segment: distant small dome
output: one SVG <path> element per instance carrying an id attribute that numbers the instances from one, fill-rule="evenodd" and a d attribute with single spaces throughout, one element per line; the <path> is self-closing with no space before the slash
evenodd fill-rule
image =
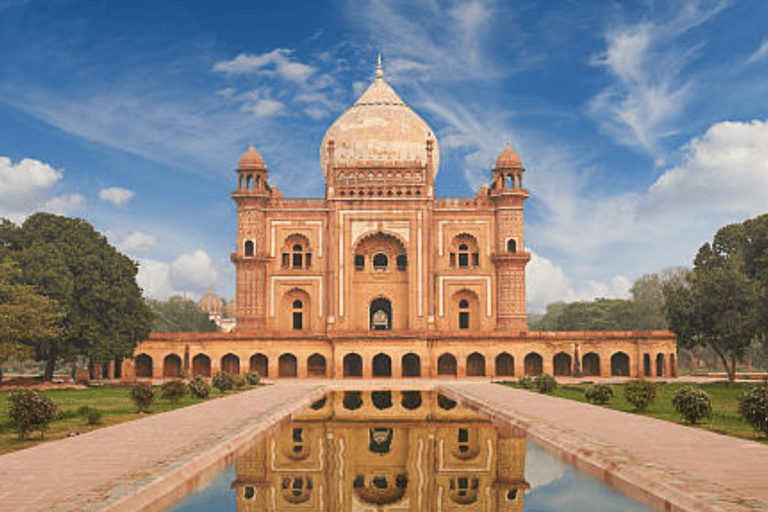
<path id="1" fill-rule="evenodd" d="M 241 157 L 238 165 L 238 169 L 264 169 L 265 167 L 264 161 L 262 157 L 252 144 L 251 144 L 246 152 Z"/>
<path id="2" fill-rule="evenodd" d="M 508 142 L 505 147 L 497 159 L 495 168 L 499 169 L 520 168 L 522 167 L 521 160 L 519 156 L 511 147 Z"/>
<path id="3" fill-rule="evenodd" d="M 222 311 L 223 305 L 222 301 L 214 292 L 212 288 L 211 288 L 203 299 L 198 304 L 201 311 L 209 314 L 220 315 Z"/>

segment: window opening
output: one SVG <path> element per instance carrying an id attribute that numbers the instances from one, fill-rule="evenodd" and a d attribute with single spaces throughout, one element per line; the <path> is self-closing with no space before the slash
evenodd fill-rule
<path id="1" fill-rule="evenodd" d="M 365 257 L 362 255 L 355 255 L 354 262 L 356 271 L 363 271 L 365 266 Z"/>
<path id="2" fill-rule="evenodd" d="M 282 267 L 284 268 L 288 268 L 290 265 L 290 255 L 287 253 L 283 253 L 282 256 Z"/>
<path id="3" fill-rule="evenodd" d="M 507 241 L 507 252 L 512 253 L 516 252 L 516 241 L 513 239 L 511 239 Z"/>
<path id="4" fill-rule="evenodd" d="M 253 241 L 249 241 L 251 240 L 245 242 L 245 256 L 253 256 L 254 254 L 254 245 Z"/>
<path id="5" fill-rule="evenodd" d="M 466 244 L 461 244 L 458 249 L 459 249 L 459 267 L 464 268 L 469 266 L 469 257 L 468 248 Z"/>
<path id="6" fill-rule="evenodd" d="M 399 255 L 396 260 L 397 268 L 398 271 L 406 271 L 407 267 L 407 257 L 404 255 Z"/>
<path id="7" fill-rule="evenodd" d="M 298 244 L 293 246 L 293 250 L 292 265 L 294 269 L 301 269 L 303 266 L 303 261 L 302 246 Z"/>
<path id="8" fill-rule="evenodd" d="M 386 270 L 388 263 L 388 259 L 386 255 L 382 253 L 374 255 L 373 262 L 374 270 L 381 271 Z"/>

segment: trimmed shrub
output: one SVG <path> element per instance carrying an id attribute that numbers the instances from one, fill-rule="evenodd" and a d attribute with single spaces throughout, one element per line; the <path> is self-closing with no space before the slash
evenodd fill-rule
<path id="1" fill-rule="evenodd" d="M 550 375 L 544 373 L 539 375 L 533 379 L 533 387 L 540 393 L 548 394 L 555 390 L 558 385 L 554 377 Z"/>
<path id="2" fill-rule="evenodd" d="M 248 384 L 247 377 L 243 374 L 238 374 L 233 377 L 234 387 L 238 389 L 245 388 Z"/>
<path id="3" fill-rule="evenodd" d="M 712 408 L 709 395 L 701 389 L 691 386 L 685 386 L 678 389 L 672 396 L 671 401 L 677 412 L 683 416 L 687 424 L 694 424 L 699 420 L 710 416 L 712 412 Z"/>
<path id="4" fill-rule="evenodd" d="M 187 393 L 187 386 L 182 380 L 172 380 L 163 383 L 161 388 L 162 396 L 163 398 L 169 400 L 174 405 L 178 403 Z"/>
<path id="5" fill-rule="evenodd" d="M 533 387 L 533 380 L 530 375 L 525 375 L 521 376 L 519 380 L 519 384 L 525 389 L 532 389 Z"/>
<path id="6" fill-rule="evenodd" d="M 255 386 L 260 384 L 260 377 L 258 373 L 256 372 L 248 372 L 244 374 L 244 375 L 248 384 L 252 386 Z"/>
<path id="7" fill-rule="evenodd" d="M 633 405 L 636 411 L 643 411 L 653 402 L 657 394 L 657 385 L 653 382 L 642 379 L 636 379 L 625 382 L 624 387 L 624 395 L 626 400 Z"/>
<path id="8" fill-rule="evenodd" d="M 85 418 L 88 425 L 95 425 L 100 424 L 103 413 L 99 409 L 93 408 L 88 411 Z"/>
<path id="9" fill-rule="evenodd" d="M 739 416 L 755 429 L 763 433 L 768 437 L 768 384 L 764 384 L 752 387 L 750 391 L 742 395 L 739 399 L 739 409 L 738 407 Z"/>
<path id="10" fill-rule="evenodd" d="M 212 383 L 213 387 L 215 387 L 219 390 L 220 394 L 224 394 L 225 392 L 233 388 L 235 383 L 233 377 L 227 373 L 219 371 L 213 378 Z"/>
<path id="11" fill-rule="evenodd" d="M 155 390 L 152 385 L 146 382 L 140 382 L 131 387 L 130 392 L 130 396 L 136 405 L 139 412 L 146 412 L 153 403 L 155 396 Z"/>
<path id="12" fill-rule="evenodd" d="M 27 438 L 27 433 L 32 430 L 39 430 L 43 438 L 48 425 L 52 421 L 56 415 L 56 404 L 51 398 L 40 394 L 30 389 L 20 389 L 10 393 L 7 399 L 10 405 L 7 413 L 11 420 L 13 425 L 19 430 L 19 438 L 23 440 Z"/>
<path id="13" fill-rule="evenodd" d="M 611 385 L 599 383 L 588 387 L 585 391 L 585 399 L 590 402 L 596 404 L 606 404 L 614 396 L 614 391 Z"/>
<path id="14" fill-rule="evenodd" d="M 202 376 L 197 376 L 190 380 L 188 385 L 191 396 L 198 398 L 204 399 L 208 397 L 211 391 L 211 386 Z"/>

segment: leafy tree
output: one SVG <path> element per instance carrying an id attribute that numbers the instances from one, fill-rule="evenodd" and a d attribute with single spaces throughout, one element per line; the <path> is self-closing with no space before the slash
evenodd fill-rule
<path id="1" fill-rule="evenodd" d="M 631 302 L 627 300 L 617 299 L 608 299 L 600 298 L 593 302 L 555 303 L 547 306 L 547 312 L 541 320 L 530 327 L 534 330 L 551 331 L 598 331 L 631 330 L 636 328 L 636 321 Z"/>
<path id="2" fill-rule="evenodd" d="M 667 283 L 663 288 L 666 304 L 666 313 L 670 328 L 677 336 L 678 345 L 687 348 L 703 345 L 711 347 L 720 359 L 732 384 L 735 378 L 737 362 L 741 361 L 755 338 L 765 331 L 765 285 L 758 279 L 752 278 L 745 270 L 752 267 L 746 264 L 745 255 L 749 252 L 744 248 L 749 244 L 743 223 L 722 227 L 715 236 L 712 244 L 706 243 L 700 248 L 694 261 L 694 269 L 681 280 Z M 753 273 L 756 277 L 760 273 L 756 268 Z"/>
<path id="3" fill-rule="evenodd" d="M 29 357 L 34 353 L 30 344 L 45 343 L 57 338 L 61 333 L 60 322 L 63 317 L 56 301 L 37 293 L 34 287 L 21 283 L 22 274 L 15 262 L 9 260 L 0 262 L 0 365 L 12 357 Z"/>
<path id="4" fill-rule="evenodd" d="M 36 358 L 46 362 L 44 379 L 51 380 L 55 362 L 62 358 L 69 360 L 80 354 L 93 361 L 105 362 L 115 358 L 131 356 L 137 342 L 148 335 L 153 314 L 141 297 L 141 291 L 136 282 L 137 264 L 118 251 L 86 221 L 44 213 L 38 213 L 29 217 L 17 231 L 10 229 L 7 223 L 2 224 L 0 239 L 6 238 L 5 246 L 21 264 L 25 282 L 36 286 L 40 293 L 58 302 L 64 314 L 62 336 L 33 342 Z"/>
<path id="5" fill-rule="evenodd" d="M 148 302 L 149 306 L 155 313 L 152 330 L 155 332 L 217 332 L 221 329 L 211 320 L 207 314 L 201 311 L 195 303 L 189 299 L 177 295 L 170 297 L 166 302 L 156 301 L 153 300 Z"/>

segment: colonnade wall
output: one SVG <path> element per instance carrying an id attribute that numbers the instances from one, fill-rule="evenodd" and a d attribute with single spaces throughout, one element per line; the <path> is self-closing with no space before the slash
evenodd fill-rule
<path id="1" fill-rule="evenodd" d="M 171 378 L 190 378 L 197 375 L 210 376 L 219 371 L 236 374 L 254 371 L 269 379 L 294 378 L 302 379 L 313 378 L 345 379 L 364 378 L 516 378 L 544 373 L 557 376 L 608 377 L 677 377 L 676 344 L 674 335 L 667 331 L 577 332 L 521 332 L 516 336 L 509 333 L 486 333 L 470 335 L 456 332 L 451 335 L 432 336 L 424 332 L 401 333 L 364 331 L 332 335 L 308 335 L 264 332 L 257 336 L 250 333 L 154 333 L 135 348 L 134 359 L 123 360 L 121 375 L 124 380 Z"/>

